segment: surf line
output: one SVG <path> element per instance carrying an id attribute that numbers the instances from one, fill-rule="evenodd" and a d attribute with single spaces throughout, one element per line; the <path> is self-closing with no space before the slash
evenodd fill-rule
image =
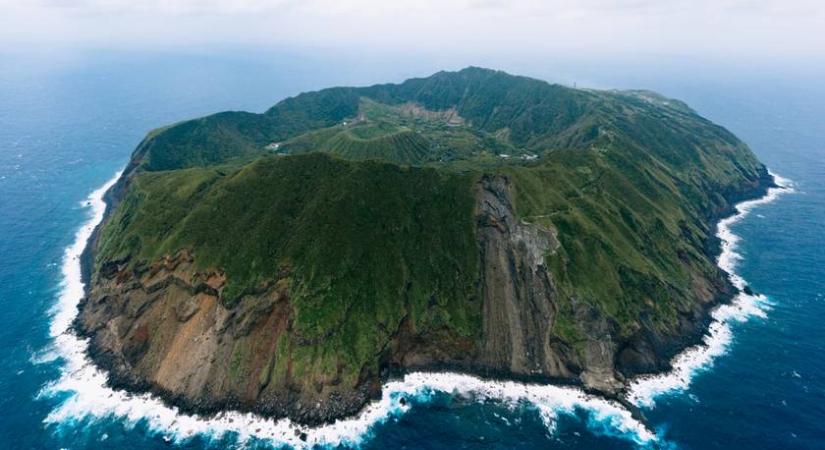
<path id="1" fill-rule="evenodd" d="M 765 295 L 749 293 L 746 289 L 747 283 L 735 270 L 743 256 L 736 251 L 741 238 L 732 232 L 731 227 L 749 214 L 754 208 L 774 202 L 783 194 L 793 192 L 793 182 L 770 171 L 776 187 L 769 188 L 764 197 L 741 202 L 735 205 L 735 214 L 718 221 L 716 235 L 721 241 L 721 251 L 717 259 L 717 266 L 727 273 L 731 282 L 738 292 L 730 303 L 718 306 L 711 312 L 711 322 L 702 342 L 681 352 L 671 360 L 672 370 L 666 373 L 643 376 L 631 381 L 626 398 L 631 403 L 643 408 L 653 408 L 657 397 L 668 394 L 685 391 L 690 385 L 695 375 L 711 367 L 716 358 L 726 353 L 732 341 L 733 336 L 731 324 L 735 322 L 744 322 L 754 317 L 765 318 L 771 304 Z"/>
<path id="2" fill-rule="evenodd" d="M 513 407 L 526 403 L 537 410 L 543 423 L 553 432 L 559 415 L 573 415 L 583 410 L 588 418 L 586 425 L 595 433 L 624 438 L 641 445 L 655 443 L 658 437 L 632 416 L 630 412 L 617 402 L 587 394 L 577 388 L 502 381 L 490 381 L 464 374 L 415 372 L 383 384 L 382 398 L 369 404 L 356 416 L 317 427 L 306 427 L 286 419 L 274 420 L 253 414 L 228 411 L 209 417 L 183 413 L 150 394 L 134 394 L 108 387 L 106 373 L 97 368 L 87 356 L 88 341 L 75 335 L 71 326 L 85 292 L 81 274 L 81 256 L 95 229 L 102 221 L 106 211 L 105 194 L 121 177 L 119 172 L 89 196 L 81 205 L 89 210 L 89 218 L 76 233 L 74 242 L 65 250 L 62 267 L 62 283 L 57 301 L 51 312 L 52 320 L 50 328 L 53 350 L 63 363 L 60 378 L 46 385 L 40 392 L 40 397 L 65 398 L 43 419 L 46 424 L 58 427 L 75 424 L 83 420 L 117 419 L 129 426 L 145 424 L 149 430 L 171 441 L 184 441 L 197 436 L 214 439 L 233 438 L 243 442 L 251 439 L 267 441 L 276 446 L 288 445 L 294 448 L 308 448 L 319 446 L 358 445 L 370 436 L 374 426 L 399 416 L 411 408 L 412 400 L 425 402 L 439 392 L 475 399 L 479 401 L 492 400 Z"/>

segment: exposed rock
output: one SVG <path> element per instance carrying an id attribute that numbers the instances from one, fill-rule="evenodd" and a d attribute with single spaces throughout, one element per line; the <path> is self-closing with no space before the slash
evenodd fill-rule
<path id="1" fill-rule="evenodd" d="M 575 357 L 568 350 L 554 346 L 552 339 L 553 322 L 555 314 L 553 282 L 544 264 L 544 257 L 559 246 L 552 230 L 519 221 L 514 214 L 508 179 L 500 176 L 485 176 L 480 183 L 477 205 L 477 236 L 481 258 L 481 290 L 483 302 L 483 334 L 479 363 L 498 371 L 526 375 L 540 375 L 570 378 L 573 374 L 565 361 Z"/>
<path id="2" fill-rule="evenodd" d="M 228 307 L 221 302 L 218 293 L 222 287 L 222 277 L 219 273 L 199 274 L 193 270 L 190 256 L 184 252 L 153 265 L 145 273 L 101 271 L 81 309 L 77 327 L 89 337 L 92 356 L 109 370 L 113 385 L 140 390 L 150 390 L 186 409 L 208 412 L 228 408 L 252 410 L 275 416 L 289 415 L 303 422 L 314 423 L 330 417 L 349 414 L 359 409 L 369 398 L 368 391 L 357 386 L 324 386 L 320 389 L 306 389 L 302 380 L 292 380 L 288 364 L 280 364 L 279 357 L 288 358 L 288 354 L 278 355 L 277 345 L 280 338 L 289 333 L 292 313 L 284 283 L 275 285 L 264 292 Z M 303 408 L 301 404 L 321 404 L 321 408 Z M 327 401 L 333 394 L 342 401 Z M 204 284 L 211 289 L 197 288 Z M 276 366 L 287 369 L 279 372 Z"/>

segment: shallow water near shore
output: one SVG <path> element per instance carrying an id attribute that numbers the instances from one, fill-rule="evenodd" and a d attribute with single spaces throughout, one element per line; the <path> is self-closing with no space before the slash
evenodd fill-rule
<path id="1" fill-rule="evenodd" d="M 647 425 L 637 422 L 619 406 L 569 388 L 486 382 L 456 374 L 415 374 L 390 383 L 383 399 L 357 418 L 317 430 L 304 430 L 306 442 L 289 422 L 271 422 L 247 415 L 229 414 L 209 420 L 180 415 L 147 396 L 130 396 L 101 387 L 106 376 L 84 362 L 82 343 L 65 331 L 73 316 L 73 303 L 82 295 L 77 257 L 101 207 L 96 193 L 128 159 L 128 155 L 147 129 L 177 120 L 226 109 L 262 110 L 282 97 L 311 88 L 403 78 L 389 73 L 350 73 L 344 76 L 320 75 L 314 62 L 297 61 L 263 64 L 254 59 L 213 59 L 144 55 L 140 59 L 111 56 L 46 65 L 9 64 L 0 81 L 0 150 L 0 281 L 3 285 L 0 342 L 6 349 L 0 357 L 0 401 L 5 418 L 0 423 L 0 448 L 91 448 L 103 445 L 119 448 L 204 448 L 326 445 L 374 448 L 632 448 L 643 446 L 670 448 L 813 448 L 825 440 L 825 379 L 825 361 L 810 356 L 823 350 L 825 335 L 816 318 L 825 312 L 825 261 L 819 236 L 825 215 L 825 131 L 813 115 L 788 118 L 777 104 L 773 113 L 750 103 L 744 90 L 738 109 L 720 101 L 714 87 L 687 89 L 678 85 L 647 86 L 687 101 L 703 114 L 729 128 L 746 141 L 771 169 L 793 181 L 795 191 L 769 203 L 751 205 L 747 217 L 720 228 L 741 257 L 724 260 L 761 296 L 744 297 L 720 312 L 721 325 L 710 341 L 712 351 L 691 353 L 676 376 L 639 380 L 630 399 L 644 408 Z M 782 129 L 771 135 L 764 125 L 779 117 Z"/>

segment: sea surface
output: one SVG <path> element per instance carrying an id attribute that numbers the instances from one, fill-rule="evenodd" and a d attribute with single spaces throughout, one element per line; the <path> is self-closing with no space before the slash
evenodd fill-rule
<path id="1" fill-rule="evenodd" d="M 100 191 L 126 163 L 132 150 L 150 128 L 230 108 L 260 112 L 289 94 L 335 85 L 399 81 L 445 68 L 440 60 L 400 66 L 286 52 L 161 53 L 67 52 L 0 53 L 0 448 L 26 449 L 267 448 L 287 445 L 339 447 L 430 449 L 591 449 L 673 448 L 684 449 L 825 449 L 825 105 L 825 86 L 797 83 L 793 77 L 726 74 L 694 76 L 627 69 L 610 73 L 572 64 L 562 72 L 535 65 L 525 69 L 529 75 L 570 84 L 572 72 L 581 85 L 623 88 L 650 88 L 682 100 L 743 138 L 787 187 L 740 207 L 741 214 L 720 225 L 720 236 L 726 244 L 720 264 L 761 295 L 743 296 L 716 312 L 707 345 L 682 354 L 675 373 L 635 383 L 632 396 L 648 419 L 642 424 L 617 405 L 566 388 L 488 382 L 455 374 L 416 374 L 388 383 L 385 396 L 359 417 L 317 430 L 306 430 L 306 443 L 292 424 L 236 414 L 213 418 L 184 417 L 152 398 L 111 391 L 102 384 L 105 376 L 84 360 L 83 342 L 65 332 L 81 293 L 76 257 L 101 213 Z"/>

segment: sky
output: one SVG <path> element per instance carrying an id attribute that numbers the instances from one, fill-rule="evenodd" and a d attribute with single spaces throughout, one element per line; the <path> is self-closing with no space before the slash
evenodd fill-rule
<path id="1" fill-rule="evenodd" d="M 825 2 L 816 0 L 456 0 L 143 0 L 0 0 L 0 49 L 24 49 L 28 47 L 163 48 L 247 45 L 293 48 L 347 49 L 368 52 L 419 52 L 448 55 L 479 53 L 600 57 L 698 57 L 720 61 L 773 61 L 780 65 L 825 60 Z"/>

